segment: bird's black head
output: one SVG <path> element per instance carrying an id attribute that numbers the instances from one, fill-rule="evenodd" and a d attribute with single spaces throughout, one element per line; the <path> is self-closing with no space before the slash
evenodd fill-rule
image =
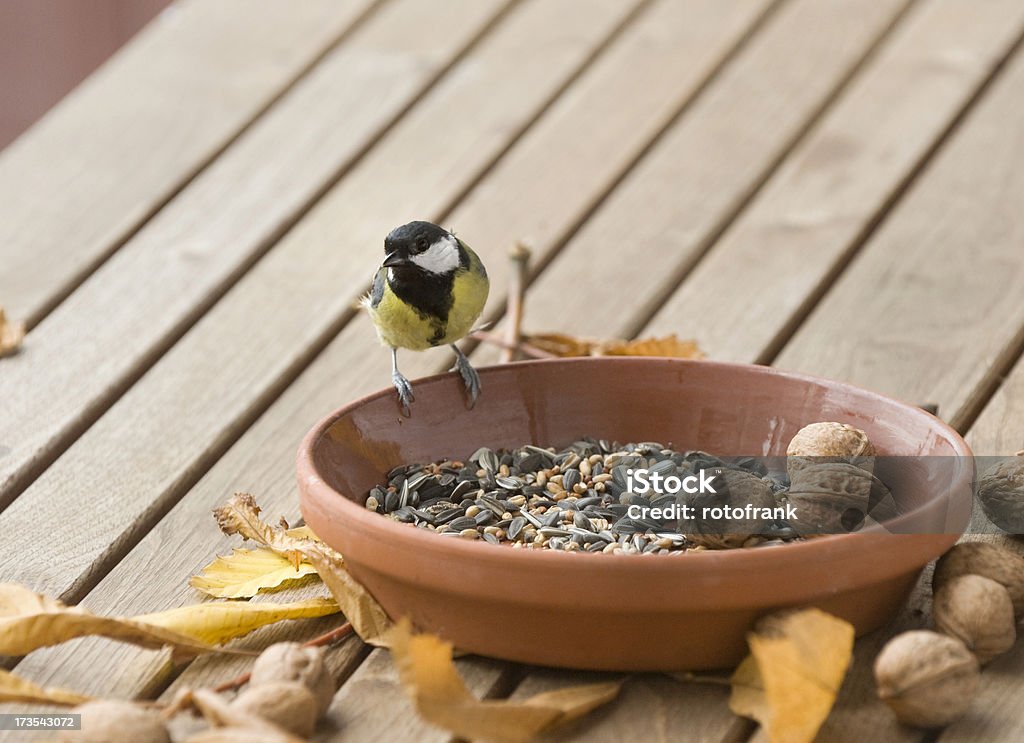
<path id="1" fill-rule="evenodd" d="M 448 231 L 432 223 L 424 221 L 414 221 L 396 228 L 389 233 L 384 242 L 386 257 L 382 265 L 400 272 L 411 271 L 420 271 L 436 275 L 444 275 L 452 273 L 465 263 L 465 257 L 457 239 Z"/>

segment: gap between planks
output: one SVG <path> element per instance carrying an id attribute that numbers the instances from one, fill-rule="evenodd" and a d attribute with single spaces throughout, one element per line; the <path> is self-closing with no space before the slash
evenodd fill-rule
<path id="1" fill-rule="evenodd" d="M 8 506 L 129 389 L 339 181 L 458 63 L 498 25 L 518 0 L 495 0 L 478 5 L 472 15 L 463 14 L 463 36 L 452 35 L 453 48 L 418 47 L 408 42 L 408 61 L 393 60 L 384 69 L 408 78 L 404 85 L 388 74 L 360 72 L 359 60 L 351 55 L 387 53 L 378 47 L 399 34 L 387 26 L 400 23 L 402 8 L 423 13 L 422 3 L 395 1 L 352 41 L 355 51 L 343 47 L 327 57 L 317 72 L 291 91 L 289 99 L 259 123 L 142 232 L 130 246 L 85 284 L 34 335 L 22 354 L 6 360 L 7 374 L 0 381 L 0 395 L 11 394 L 15 409 L 0 425 L 0 436 L 16 442 L 0 464 L 0 510 Z M 305 105 L 324 105 L 322 118 L 345 117 L 343 132 L 356 131 L 354 142 L 344 133 L 334 145 L 325 134 L 319 141 L 319 160 L 295 169 L 294 184 L 264 163 L 251 160 L 270 150 L 299 161 L 306 152 L 300 142 L 295 153 L 276 142 L 289 126 L 309 113 Z M 231 228 L 190 228 L 195 213 L 213 210 L 215 202 L 222 211 L 228 203 L 248 225 Z M 255 207 L 248 194 L 256 188 L 289 189 L 293 200 L 277 199 L 266 224 L 248 213 Z M 370 110 L 358 96 L 360 83 L 372 89 L 385 85 L 393 91 Z M 94 343 L 84 347 L 75 340 L 89 334 L 98 316 L 104 323 L 92 333 Z M 351 112 L 330 97 L 333 84 L 343 86 L 335 95 L 357 109 Z M 240 181 L 249 185 L 240 198 L 229 195 Z M 334 161 L 322 152 L 332 145 L 337 148 Z M 141 338 L 132 345 L 118 342 L 125 337 Z M 233 250 L 215 249 L 224 242 L 238 247 Z M 171 277 L 167 255 L 176 256 Z M 119 309 L 122 303 L 133 304 L 130 314 Z M 418 73 L 410 75 L 406 65 L 418 65 Z M 346 64 L 355 71 L 352 81 L 346 75 Z M 37 390 L 36 394 L 17 395 L 22 390 Z M 369 111 L 360 122 L 361 109 Z"/>
<path id="2" fill-rule="evenodd" d="M 159 550 L 155 553 L 150 551 L 153 547 L 154 539 L 157 535 L 151 533 L 145 544 L 141 545 L 134 551 L 133 556 L 140 555 L 144 565 L 149 563 L 159 554 Z M 291 478 L 290 465 L 285 461 L 283 468 L 279 462 L 275 459 L 276 464 L 275 466 L 276 472 L 268 473 L 266 477 L 262 477 L 255 483 L 264 487 L 271 479 L 285 475 L 289 482 Z M 181 523 L 181 527 L 178 532 L 192 530 L 196 528 L 202 528 L 208 518 L 205 514 L 197 517 L 192 513 L 185 521 Z M 231 469 L 231 484 L 226 487 L 237 487 L 253 474 L 254 468 L 250 467 L 245 467 L 242 471 L 236 472 Z M 274 457 L 280 458 L 282 456 L 281 451 L 281 436 L 274 436 L 272 440 L 269 444 Z M 160 527 L 169 527 L 181 512 L 180 509 L 174 509 L 168 517 L 168 518 L 161 522 Z M 127 600 L 130 604 L 131 597 L 117 592 L 117 598 L 114 603 L 115 606 L 123 608 Z M 33 665 L 39 663 L 41 658 L 54 657 L 45 654 L 43 655 L 30 657 L 21 670 Z M 190 556 L 195 560 L 195 556 L 189 550 L 180 550 L 180 548 L 174 551 L 173 555 L 174 559 L 178 559 L 184 552 L 184 557 L 187 561 Z M 212 496 L 214 500 L 220 499 L 225 491 L 225 488 L 212 487 L 208 492 L 216 493 Z M 224 458 L 219 462 L 215 472 L 222 472 L 231 467 L 229 466 Z M 308 423 L 308 419 L 304 418 L 296 425 L 296 430 L 300 433 L 305 428 Z M 186 525 L 195 518 L 200 518 L 204 519 L 198 527 L 193 527 Z M 335 394 L 333 387 L 322 392 L 330 399 L 334 398 Z M 294 406 L 290 404 L 282 402 L 276 407 L 287 410 Z M 100 656 L 105 658 L 107 663 L 111 663 L 109 651 L 103 651 Z M 326 402 L 314 406 L 310 405 L 310 409 L 326 407 Z M 172 528 L 168 534 L 168 539 L 174 540 L 174 531 Z M 363 383 L 366 384 L 376 384 L 367 377 Z M 180 570 L 176 574 L 185 574 L 189 570 Z M 715 3 L 706 4 L 707 7 L 714 7 Z M 128 582 L 131 586 L 136 582 L 132 579 Z M 232 451 L 239 451 L 239 447 L 236 446 Z M 733 19 L 732 23 L 735 27 L 737 20 Z M 209 524 L 207 528 L 212 529 L 212 524 Z M 291 490 L 285 486 L 281 489 Z M 131 589 L 129 588 L 127 593 L 131 594 Z M 208 474 L 209 478 L 213 473 L 212 472 Z M 199 566 L 195 566 L 190 569 L 194 569 Z M 92 604 L 88 600 L 86 604 Z M 210 541 L 215 543 L 215 539 Z M 43 663 L 44 668 L 47 664 Z M 308 402 L 304 400 L 303 403 Z"/>
<path id="3" fill-rule="evenodd" d="M 224 19 L 230 26 L 234 44 L 266 54 L 267 43 L 258 36 L 269 30 L 279 37 L 294 24 L 297 37 L 312 45 L 309 55 L 300 55 L 303 44 L 286 44 L 284 53 L 276 53 L 286 66 L 275 81 L 266 69 L 250 104 L 239 106 L 238 119 L 222 121 L 219 131 L 211 128 L 209 111 L 223 109 L 227 92 L 238 98 L 239 86 L 230 91 L 211 91 L 221 96 L 202 112 L 184 110 L 202 118 L 178 123 L 194 140 L 194 152 L 181 151 L 167 164 L 169 183 L 133 183 L 133 193 L 124 197 L 128 219 L 115 215 L 110 223 L 92 225 L 93 235 L 79 223 L 62 235 L 60 226 L 51 227 L 51 241 L 41 247 L 44 256 L 15 254 L 22 243 L 12 238 L 4 250 L 14 301 L 6 307 L 32 329 L 219 156 L 314 67 L 387 0 L 358 0 L 333 6 L 326 4 L 309 5 L 311 12 L 294 13 L 285 3 L 269 4 L 264 15 L 277 21 L 264 29 L 258 15 L 248 14 L 256 23 L 238 23 L 239 9 L 226 2 L 218 8 L 197 4 L 171 8 L 142 30 L 132 41 L 4 152 L 0 164 L 27 180 L 34 162 L 79 164 L 80 170 L 63 173 L 67 180 L 48 181 L 45 199 L 60 200 L 64 195 L 76 202 L 80 197 L 62 190 L 87 170 L 95 180 L 95 168 L 102 174 L 103 160 L 88 165 L 89 147 L 95 144 L 116 147 L 105 155 L 116 164 L 126 142 L 139 148 L 150 159 L 170 142 L 185 146 L 180 131 L 169 134 L 149 125 L 158 137 L 151 142 L 134 142 L 132 133 L 114 142 L 77 141 L 73 153 L 61 157 L 62 143 L 97 125 L 88 104 L 95 100 L 113 109 L 103 112 L 113 122 L 141 115 L 147 125 L 158 119 L 177 121 L 183 108 L 176 96 L 169 111 L 158 112 L 145 108 L 149 86 L 167 86 L 167 67 L 177 76 L 196 62 L 210 57 L 200 73 L 205 76 L 221 74 L 230 79 L 239 73 L 238 65 L 228 61 L 220 71 L 218 55 L 231 59 L 223 54 L 225 33 L 215 42 L 217 50 L 202 48 L 203 38 Z M 110 99 L 117 86 L 133 90 L 130 105 L 120 113 Z M 198 48 L 182 67 L 177 62 L 178 46 L 198 43 Z M 31 269 L 33 289 L 18 291 L 17 278 Z M 40 289 L 38 273 L 53 274 L 51 285 Z M 60 245 L 60 260 L 46 260 L 46 253 Z M 66 210 L 59 219 L 50 215 L 54 226 L 72 219 Z M 69 259 L 67 245 L 86 254 Z M 105 214 L 100 209 L 90 212 L 87 222 Z M 205 27 L 201 34 L 187 31 L 191 24 Z M 81 191 L 95 192 L 96 186 L 92 183 Z M 140 190 L 151 203 L 138 200 Z M 335 16 L 327 23 L 325 10 Z M 255 57 L 247 66 L 259 66 Z M 33 231 L 22 227 L 23 236 Z"/>
<path id="4" fill-rule="evenodd" d="M 280 442 L 279 440 L 279 444 L 280 446 Z"/>
<path id="5" fill-rule="evenodd" d="M 523 64 L 508 64 L 496 60 L 491 52 L 487 52 L 490 65 L 495 65 L 493 74 L 497 76 L 496 80 L 485 76 L 481 79 L 480 74 L 489 68 L 476 59 L 472 66 L 475 76 L 462 76 L 451 82 L 435 96 L 431 96 L 433 103 L 416 118 L 407 119 L 408 127 L 403 125 L 403 134 L 389 137 L 390 147 L 404 147 L 404 143 L 413 144 L 423 133 L 421 125 L 446 126 L 444 118 L 438 120 L 437 112 L 452 109 L 452 96 L 468 94 L 484 97 L 481 105 L 487 104 L 491 95 L 498 101 L 502 101 L 502 90 L 530 91 L 530 95 L 538 97 L 537 106 L 544 103 L 543 97 L 552 88 L 544 88 L 543 81 L 552 87 L 557 85 L 558 79 L 552 72 L 560 68 L 567 75 L 584 59 L 586 50 L 615 31 L 620 26 L 625 14 L 621 3 L 608 1 L 600 6 L 592 2 L 587 3 L 589 14 L 587 24 L 575 27 L 577 36 L 570 45 L 565 38 L 558 35 L 557 24 L 552 25 L 560 13 L 575 15 L 580 3 L 572 2 L 553 3 L 545 1 L 528 4 L 515 20 L 515 24 L 506 30 L 501 38 L 506 47 L 499 47 L 495 53 L 500 54 L 510 44 L 518 44 L 520 38 L 529 38 L 532 45 L 545 51 L 545 55 L 535 60 L 526 68 L 530 74 L 523 78 Z M 496 147 L 508 133 L 493 132 L 493 121 L 483 116 L 461 120 L 481 133 L 487 132 Z M 523 101 L 514 96 L 512 100 L 504 101 L 509 110 L 498 109 L 490 115 L 506 121 L 517 112 L 526 117 L 529 112 L 522 112 Z M 486 156 L 487 150 L 475 135 L 471 136 L 467 132 L 468 144 L 464 156 L 479 159 Z M 55 592 L 73 595 L 81 583 L 73 575 L 67 574 L 68 581 L 62 581 L 63 589 L 58 588 Z M 320 243 L 320 249 L 333 256 L 332 260 L 342 260 L 345 256 L 339 256 L 333 243 Z M 417 184 L 411 184 L 417 199 L 420 193 L 427 193 L 432 198 L 443 198 L 443 194 L 434 194 L 433 189 L 417 187 Z M 306 249 L 309 243 L 301 237 L 289 238 L 288 242 L 295 249 Z M 264 266 L 261 270 L 266 271 L 267 280 L 272 282 L 271 286 L 279 282 L 279 273 Z M 251 319 L 250 302 L 244 301 L 238 310 L 246 310 L 239 315 L 240 320 Z M 277 298 L 291 307 L 294 294 L 284 289 Z M 124 610 L 125 605 L 132 603 L 133 598 L 120 595 L 116 605 L 119 610 Z M 38 522 L 39 513 L 31 509 L 25 513 L 30 522 Z M 291 467 L 288 463 L 279 474 L 287 475 L 287 480 L 291 481 Z M 184 471 L 192 473 L 197 465 L 193 462 L 183 466 Z M 321 213 L 336 215 L 336 211 L 328 204 Z M 145 407 L 149 407 L 154 400 L 151 396 L 140 393 L 146 401 Z M 192 535 L 196 531 L 190 526 L 185 526 L 181 533 Z M 212 348 L 226 349 L 229 344 L 214 342 Z M 21 568 L 21 574 L 26 575 L 23 566 L 10 563 L 15 572 Z M 509 85 L 508 75 L 514 75 L 517 83 L 513 86 Z M 128 546 L 122 541 L 116 547 L 127 552 Z M 218 490 L 214 497 L 215 501 L 222 499 L 223 491 Z M 336 287 L 332 284 L 322 287 L 325 291 L 329 289 L 336 293 Z M 173 550 L 168 557 L 177 558 L 181 556 L 177 550 Z M 444 177 L 444 173 L 435 174 L 424 170 L 431 177 Z M 52 553 L 45 561 L 51 565 L 55 562 Z M 82 473 L 80 468 L 74 467 L 75 474 L 81 479 Z M 290 462 L 290 451 L 282 452 L 278 449 L 276 455 L 286 454 Z M 181 382 L 176 373 L 169 377 L 177 383 Z M 299 261 L 299 265 L 316 265 L 316 260 L 311 263 Z M 113 431 L 123 433 L 124 427 L 116 426 Z M 197 441 L 187 435 L 190 447 Z M 362 187 L 362 181 L 357 181 L 353 186 L 358 189 Z M 205 525 L 209 517 L 204 513 L 201 517 Z M 177 488 L 177 483 L 171 482 L 168 487 Z M 188 570 L 183 570 L 175 575 L 188 574 Z M 497 90 L 493 90 L 495 84 L 503 82 Z M 216 544 L 216 538 L 211 535 L 211 543 Z M 36 658 L 30 657 L 27 662 L 31 664 Z M 104 654 L 108 664 L 110 659 L 109 654 Z M 194 358 L 203 358 L 205 354 L 198 354 Z M 167 407 L 168 414 L 172 413 L 172 406 Z M 188 366 L 190 357 L 183 357 Z M 10 510 L 2 518 L 9 518 Z M 70 535 L 73 541 L 79 535 Z M 213 525 L 211 521 L 207 526 L 212 529 Z M 247 386 L 243 384 L 241 388 L 247 390 Z M 95 435 L 95 428 L 89 435 Z M 192 571 L 200 566 L 192 566 Z M 224 302 L 217 306 L 223 308 Z"/>
<path id="6" fill-rule="evenodd" d="M 848 4 L 823 5 L 818 23 L 830 31 L 829 42 L 805 36 L 822 34 L 801 29 L 801 7 L 774 15 L 764 32 L 783 41 L 797 34 L 804 46 L 792 56 L 792 68 L 778 61 L 764 36 L 757 39 L 757 53 L 736 59 L 722 71 L 722 82 L 703 99 L 639 161 L 617 191 L 607 194 L 601 211 L 556 240 L 533 251 L 525 325 L 531 317 L 574 316 L 575 326 L 564 330 L 586 335 L 632 337 L 677 284 L 676 275 L 690 270 L 757 194 L 771 175 L 828 110 L 906 14 L 912 2 L 878 4 L 870 23 L 854 32 L 829 25 L 829 12 L 861 16 L 861 8 Z M 584 285 L 581 278 L 591 285 L 609 288 L 612 302 L 585 308 L 586 294 L 563 291 L 564 286 Z M 749 95 L 765 74 L 786 105 Z M 474 358 L 493 364 L 499 359 L 496 348 L 480 347 Z M 665 195 L 667 183 L 691 183 L 682 194 Z M 750 119 L 759 121 L 763 130 L 752 136 L 743 128 Z M 495 321 L 503 315 L 500 296 L 489 308 Z M 459 215 L 472 226 L 474 218 L 471 203 Z M 498 264 L 498 283 L 507 274 L 506 266 Z M 807 64 L 799 55 L 814 55 L 815 64 Z M 628 310 L 639 304 L 640 312 Z"/>

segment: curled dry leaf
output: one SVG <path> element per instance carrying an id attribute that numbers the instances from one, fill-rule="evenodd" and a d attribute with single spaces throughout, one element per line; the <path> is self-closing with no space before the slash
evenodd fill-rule
<path id="1" fill-rule="evenodd" d="M 71 607 L 16 584 L 1 584 L 0 589 L 0 654 L 22 655 L 38 648 L 56 644 L 85 635 L 99 635 L 151 648 L 172 646 L 176 661 L 211 651 L 246 654 L 250 652 L 221 649 L 213 646 L 244 635 L 262 626 L 284 620 L 324 616 L 339 611 L 334 600 L 320 598 L 285 604 L 258 604 L 243 602 L 213 602 L 183 607 L 162 612 L 127 618 L 98 616 L 80 607 Z"/>
<path id="2" fill-rule="evenodd" d="M 0 306 L 0 358 L 7 355 L 11 354 L 19 348 L 25 335 L 25 329 L 24 324 L 10 322 L 6 317 L 4 309 Z"/>
<path id="3" fill-rule="evenodd" d="M 339 612 L 339 607 L 333 599 L 315 598 L 296 602 L 279 604 L 269 603 L 254 603 L 235 601 L 205 603 L 134 617 L 134 621 L 176 632 L 210 644 L 219 644 L 247 634 L 263 626 L 285 620 L 320 617 Z"/>
<path id="4" fill-rule="evenodd" d="M 252 495 L 247 493 L 235 493 L 225 505 L 214 510 L 214 515 L 222 532 L 228 536 L 236 534 L 253 541 L 283 557 L 298 569 L 303 559 L 302 547 L 314 539 L 310 536 L 302 536 L 292 533 L 283 525 L 275 526 L 265 523 L 259 516 L 261 510 Z"/>
<path id="5" fill-rule="evenodd" d="M 775 614 L 761 620 L 748 638 L 751 654 L 740 665 L 732 676 L 732 692 L 729 703 L 733 713 L 758 720 L 772 743 L 807 743 L 811 742 L 833 706 L 852 655 L 854 632 L 852 625 L 817 609 L 809 609 Z"/>
<path id="6" fill-rule="evenodd" d="M 0 702 L 52 704 L 64 706 L 74 706 L 90 701 L 90 697 L 60 688 L 45 688 L 0 668 Z"/>
<path id="7" fill-rule="evenodd" d="M 595 356 L 653 356 L 697 359 L 704 358 L 704 354 L 693 340 L 679 340 L 674 334 L 661 338 L 652 338 L 632 340 L 583 338 L 561 333 L 523 335 L 523 340 L 528 344 L 543 351 L 562 357 Z"/>
<path id="8" fill-rule="evenodd" d="M 207 652 L 242 652 L 216 648 L 192 636 L 130 618 L 106 617 L 95 615 L 83 608 L 68 606 L 59 601 L 36 593 L 19 584 L 0 584 L 0 655 L 21 656 L 39 648 L 58 644 L 74 638 L 90 635 L 98 635 L 150 648 L 172 647 L 175 662 Z"/>
<path id="9" fill-rule="evenodd" d="M 227 535 L 237 534 L 273 551 L 289 560 L 295 566 L 305 560 L 312 564 L 338 604 L 346 618 L 363 641 L 376 646 L 386 646 L 386 637 L 392 626 L 390 618 L 368 591 L 349 574 L 341 554 L 315 538 L 293 536 L 282 526 L 271 526 L 260 519 L 260 509 L 252 495 L 247 493 L 237 493 L 222 507 L 214 510 L 220 528 Z"/>
<path id="10" fill-rule="evenodd" d="M 543 731 L 578 718 L 614 699 L 620 690 L 621 682 L 589 684 L 543 693 L 522 701 L 494 700 L 479 700 L 469 692 L 452 663 L 452 645 L 430 634 L 413 634 L 408 619 L 403 619 L 394 627 L 389 638 L 392 653 L 399 670 L 403 686 L 421 716 L 427 721 L 464 739 L 523 743 L 532 740 Z"/>
<path id="11" fill-rule="evenodd" d="M 297 566 L 288 558 L 266 547 L 260 547 L 255 549 L 236 548 L 230 556 L 219 556 L 203 569 L 201 573 L 190 580 L 190 585 L 211 596 L 218 598 L 249 598 L 262 591 L 278 588 L 310 575 L 316 575 L 316 570 L 308 561 L 302 560 Z M 286 531 L 287 536 L 299 538 L 314 536 L 307 526 Z"/>

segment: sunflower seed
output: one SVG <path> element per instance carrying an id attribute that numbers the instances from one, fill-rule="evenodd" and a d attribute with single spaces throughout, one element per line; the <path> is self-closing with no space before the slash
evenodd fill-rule
<path id="1" fill-rule="evenodd" d="M 578 510 L 573 517 L 573 522 L 576 527 L 582 529 L 589 531 L 592 531 L 590 519 L 580 512 Z"/>
<path id="2" fill-rule="evenodd" d="M 571 533 L 565 530 L 552 527 L 543 527 L 539 529 L 539 533 L 547 537 L 569 537 Z"/>
<path id="3" fill-rule="evenodd" d="M 465 516 L 454 519 L 447 524 L 452 530 L 461 530 L 469 528 L 474 528 L 478 525 L 474 518 Z"/>

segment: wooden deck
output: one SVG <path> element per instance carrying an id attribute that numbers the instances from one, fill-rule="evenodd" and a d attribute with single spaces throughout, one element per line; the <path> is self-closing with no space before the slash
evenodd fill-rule
<path id="1" fill-rule="evenodd" d="M 0 157 L 0 305 L 30 326 L 23 350 L 0 365 L 0 576 L 102 613 L 139 614 L 196 602 L 187 578 L 231 546 L 208 513 L 235 490 L 253 491 L 268 514 L 299 518 L 292 459 L 301 436 L 323 413 L 389 382 L 389 359 L 354 303 L 380 261 L 383 234 L 407 219 L 427 218 L 456 228 L 486 259 L 494 287 L 486 314 L 500 324 L 509 270 L 504 253 L 517 239 L 529 240 L 535 255 L 524 326 L 601 337 L 675 334 L 696 339 L 711 358 L 768 364 L 843 379 L 913 402 L 933 402 L 980 454 L 1010 454 L 1024 446 L 1024 3 L 1010 0 L 267 0 L 190 1 L 174 6 Z M 969 716 L 937 735 L 902 727 L 875 698 L 870 662 L 893 632 L 928 624 L 928 590 L 887 628 L 858 640 L 853 668 L 819 741 L 1012 741 L 1024 739 L 1024 643 L 989 666 Z M 727 710 L 727 689 L 649 675 L 630 678 L 618 700 L 549 740 L 761 741 L 763 733 Z M 239 674 L 240 661 L 208 658 L 174 669 L 165 654 L 91 638 L 33 654 L 14 667 L 27 678 L 96 695 L 166 699 L 181 685 L 213 684 Z M 330 655 L 341 686 L 317 741 L 446 741 L 451 736 L 420 721 L 402 693 L 389 654 L 349 640 Z M 517 697 L 595 677 L 468 657 L 456 663 L 475 694 Z M 259 631 L 239 644 L 259 648 L 282 637 L 313 637 L 338 622 L 328 618 Z M 445 370 L 451 358 L 438 352 L 403 357 L 409 378 Z M 481 346 L 471 356 L 479 364 L 496 362 L 497 352 Z"/>

